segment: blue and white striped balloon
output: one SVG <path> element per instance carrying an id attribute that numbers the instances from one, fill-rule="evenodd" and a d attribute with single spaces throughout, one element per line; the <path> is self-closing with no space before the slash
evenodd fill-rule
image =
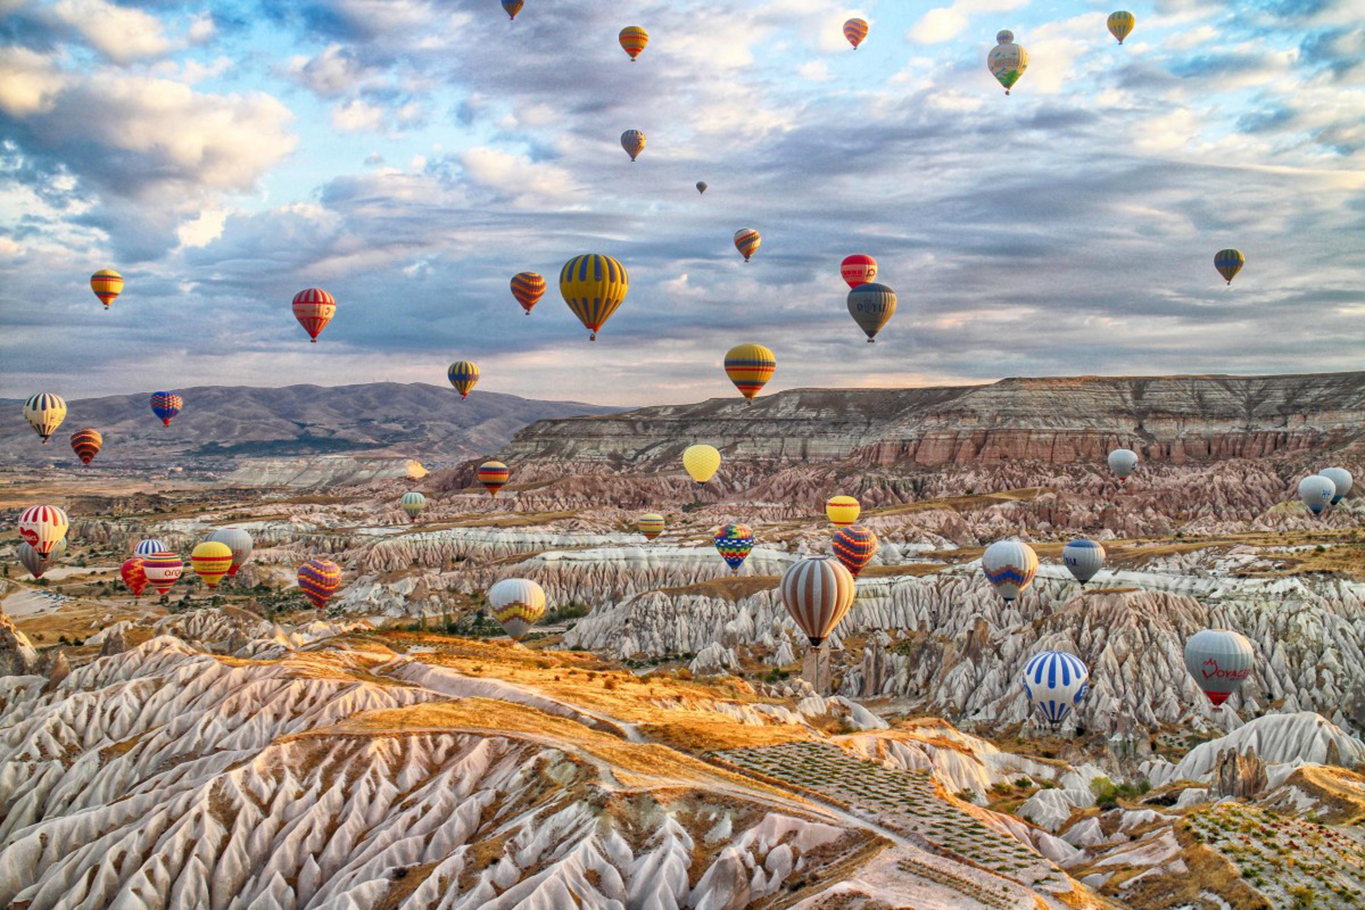
<path id="1" fill-rule="evenodd" d="M 171 551 L 165 542 L 159 539 L 144 539 L 138 543 L 134 551 L 136 556 L 149 556 L 158 553 Z"/>
<path id="2" fill-rule="evenodd" d="M 1073 654 L 1061 651 L 1046 651 L 1032 657 L 1026 665 L 1023 674 L 1023 683 L 1026 695 L 1033 709 L 1050 726 L 1055 729 L 1067 718 L 1073 707 L 1079 704 L 1089 690 L 1089 673 L 1085 664 Z"/>

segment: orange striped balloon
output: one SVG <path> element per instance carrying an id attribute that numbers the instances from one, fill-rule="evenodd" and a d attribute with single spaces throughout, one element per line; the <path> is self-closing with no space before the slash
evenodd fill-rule
<path id="1" fill-rule="evenodd" d="M 844 23 L 843 30 L 844 35 L 853 47 L 856 50 L 868 33 L 869 29 L 868 23 L 864 20 L 860 18 L 851 18 Z"/>
<path id="2" fill-rule="evenodd" d="M 124 284 L 124 280 L 120 273 L 111 269 L 101 269 L 93 274 L 90 279 L 91 289 L 107 310 L 112 302 L 121 294 Z"/>
<path id="3" fill-rule="evenodd" d="M 776 361 L 773 352 L 763 345 L 750 343 L 735 346 L 727 352 L 724 362 L 724 367 L 727 375 L 744 397 L 751 401 L 775 373 Z"/>
<path id="4" fill-rule="evenodd" d="M 336 302 L 332 295 L 319 288 L 308 288 L 295 295 L 292 302 L 292 307 L 295 317 L 308 333 L 313 343 L 317 342 L 317 337 L 333 318 L 336 308 Z"/>
<path id="5" fill-rule="evenodd" d="M 232 550 L 224 543 L 217 541 L 204 541 L 195 546 L 191 554 L 191 567 L 210 589 L 215 588 L 219 582 L 231 569 L 233 558 Z"/>
<path id="6" fill-rule="evenodd" d="M 750 228 L 742 228 L 734 234 L 734 243 L 737 249 L 744 257 L 745 262 L 749 261 L 751 256 L 757 251 L 761 243 L 761 236 L 758 231 Z"/>
<path id="7" fill-rule="evenodd" d="M 647 540 L 652 540 L 658 537 L 665 528 L 665 518 L 659 513 L 647 513 L 640 516 L 637 520 L 637 528 Z"/>
<path id="8" fill-rule="evenodd" d="M 341 577 L 341 570 L 333 561 L 317 558 L 308 561 L 300 567 L 297 577 L 299 587 L 317 609 L 322 609 L 340 585 Z"/>
<path id="9" fill-rule="evenodd" d="M 539 274 L 532 272 L 522 272 L 515 275 L 511 280 L 511 291 L 514 297 L 523 308 L 526 315 L 530 315 L 532 309 L 545 293 L 546 287 L 545 279 Z"/>
<path id="10" fill-rule="evenodd" d="M 622 29 L 619 34 L 619 42 L 633 63 L 649 42 L 649 35 L 644 28 L 636 26 L 629 26 Z"/>
<path id="11" fill-rule="evenodd" d="M 499 461 L 494 460 L 485 463 L 478 468 L 477 474 L 479 482 L 488 490 L 490 496 L 495 497 L 498 492 L 507 482 L 510 477 L 510 470 L 505 464 Z"/>
<path id="12" fill-rule="evenodd" d="M 73 434 L 70 441 L 73 449 L 80 459 L 82 463 L 88 465 L 102 448 L 102 435 L 93 428 L 84 428 Z"/>

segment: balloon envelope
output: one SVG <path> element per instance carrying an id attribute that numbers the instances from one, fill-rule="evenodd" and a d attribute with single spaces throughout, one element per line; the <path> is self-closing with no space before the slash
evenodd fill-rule
<path id="1" fill-rule="evenodd" d="M 44 573 L 58 554 L 56 548 L 45 557 L 38 552 L 36 548 L 26 541 L 21 541 L 17 549 L 17 558 L 21 565 L 36 579 L 41 578 Z"/>
<path id="2" fill-rule="evenodd" d="M 1110 470 L 1122 484 L 1136 469 L 1139 463 L 1139 456 L 1132 449 L 1120 448 L 1110 452 L 1107 458 L 1107 463 Z"/>
<path id="3" fill-rule="evenodd" d="M 852 289 L 871 282 L 876 278 L 878 271 L 877 261 L 873 257 L 864 254 L 855 254 L 845 257 L 841 264 L 841 276 Z"/>
<path id="4" fill-rule="evenodd" d="M 818 647 L 833 631 L 852 605 L 855 594 L 855 579 L 845 567 L 830 556 L 816 556 L 800 560 L 788 567 L 781 578 L 779 589 L 785 608 L 813 646 Z"/>
<path id="5" fill-rule="evenodd" d="M 874 342 L 877 334 L 895 314 L 897 299 L 895 292 L 886 285 L 868 282 L 851 289 L 847 298 L 847 307 L 850 314 L 867 336 L 869 344 Z"/>
<path id="6" fill-rule="evenodd" d="M 144 561 L 143 568 L 149 583 L 161 595 L 166 595 L 182 575 L 184 566 L 182 559 L 174 552 L 160 552 L 141 557 Z"/>
<path id="7" fill-rule="evenodd" d="M 124 285 L 124 280 L 120 273 L 112 269 L 101 269 L 93 274 L 90 279 L 91 289 L 106 309 L 122 292 Z"/>
<path id="8" fill-rule="evenodd" d="M 1301 500 L 1314 515 L 1321 513 L 1326 507 L 1330 505 L 1336 493 L 1335 483 L 1330 479 L 1321 475 L 1312 475 L 1300 481 L 1298 488 L 1298 493 Z"/>
<path id="9" fill-rule="evenodd" d="M 1105 565 L 1106 551 L 1099 543 L 1085 538 L 1071 540 L 1062 550 L 1062 561 L 1070 573 L 1082 584 L 1088 582 Z"/>
<path id="10" fill-rule="evenodd" d="M 724 367 L 726 374 L 745 398 L 751 400 L 757 395 L 774 374 L 776 366 L 775 356 L 771 350 L 763 345 L 750 343 L 735 346 L 728 351 L 724 360 Z"/>
<path id="11" fill-rule="evenodd" d="M 1005 89 L 1007 96 L 1012 87 L 1024 73 L 1028 65 L 1028 54 L 1023 47 L 1013 42 L 1013 35 L 1009 32 L 1002 32 L 997 35 L 998 44 L 988 52 L 987 64 L 991 73 Z M 1005 37 L 1009 40 L 999 40 Z"/>
<path id="12" fill-rule="evenodd" d="M 618 38 L 620 45 L 633 62 L 645 48 L 649 40 L 648 32 L 643 28 L 638 26 L 627 26 L 620 31 Z"/>
<path id="13" fill-rule="evenodd" d="M 875 533 L 868 529 L 856 525 L 842 528 L 833 534 L 832 543 L 833 554 L 855 579 L 865 567 L 871 562 L 878 548 L 878 542 Z"/>
<path id="14" fill-rule="evenodd" d="M 228 546 L 232 554 L 232 562 L 228 573 L 229 577 L 235 576 L 240 569 L 251 557 L 254 547 L 254 542 L 250 534 L 244 529 L 233 527 L 214 529 L 207 537 L 206 540 L 219 542 Z"/>
<path id="15" fill-rule="evenodd" d="M 58 507 L 47 505 L 36 505 L 23 510 L 18 521 L 18 529 L 21 539 L 34 548 L 40 556 L 47 557 L 65 537 L 69 526 L 69 520 L 65 511 Z"/>
<path id="16" fill-rule="evenodd" d="M 336 301 L 329 292 L 319 288 L 309 288 L 295 294 L 292 303 L 292 310 L 297 320 L 309 335 L 312 342 L 316 343 L 318 335 L 331 322 L 336 310 Z"/>
<path id="17" fill-rule="evenodd" d="M 102 435 L 93 428 L 84 428 L 73 434 L 70 440 L 72 448 L 82 463 L 89 465 L 102 447 Z"/>
<path id="18" fill-rule="evenodd" d="M 169 427 L 173 418 L 183 409 L 183 400 L 181 396 L 168 391 L 157 391 L 150 397 L 150 407 L 154 414 L 163 421 L 163 425 Z"/>
<path id="19" fill-rule="evenodd" d="M 66 403 L 61 397 L 51 393 L 44 392 L 28 397 L 23 406 L 23 416 L 45 444 L 65 418 L 67 411 Z"/>
<path id="20" fill-rule="evenodd" d="M 590 331 L 590 340 L 595 340 L 597 332 L 625 300 L 629 287 L 628 274 L 620 262 L 609 256 L 598 254 L 585 254 L 570 259 L 561 269 L 559 284 L 562 297 L 571 310 Z"/>
<path id="21" fill-rule="evenodd" d="M 1215 255 L 1214 265 L 1216 269 L 1229 285 L 1245 263 L 1245 258 L 1239 250 L 1230 248 L 1221 250 Z"/>
<path id="22" fill-rule="evenodd" d="M 1333 482 L 1335 490 L 1331 503 L 1336 506 L 1350 491 L 1353 485 L 1353 476 L 1347 469 L 1339 467 L 1331 467 L 1323 470 L 1319 473 Z"/>
<path id="23" fill-rule="evenodd" d="M 194 547 L 191 554 L 191 566 L 196 573 L 210 589 L 215 588 L 223 577 L 227 575 L 232 566 L 233 556 L 231 548 L 224 543 L 212 540 L 205 540 Z"/>
<path id="24" fill-rule="evenodd" d="M 448 368 L 448 379 L 452 385 L 460 394 L 462 400 L 467 398 L 469 392 L 477 385 L 480 375 L 479 368 L 473 362 L 463 360 L 452 363 Z"/>
<path id="25" fill-rule="evenodd" d="M 716 549 L 725 560 L 733 572 L 737 573 L 754 546 L 754 536 L 752 530 L 744 524 L 727 524 L 720 527 L 713 535 L 713 542 Z"/>
<path id="26" fill-rule="evenodd" d="M 134 554 L 138 556 L 149 556 L 158 553 L 171 552 L 169 547 L 162 539 L 144 539 L 137 544 L 134 550 Z"/>
<path id="27" fill-rule="evenodd" d="M 339 586 L 341 577 L 341 570 L 335 563 L 324 559 L 312 559 L 302 565 L 297 573 L 298 585 L 308 599 L 319 609 L 323 608 Z"/>
<path id="28" fill-rule="evenodd" d="M 868 23 L 864 20 L 860 18 L 851 18 L 844 23 L 843 32 L 845 37 L 853 47 L 856 50 L 868 33 L 869 29 Z"/>
<path id="29" fill-rule="evenodd" d="M 411 519 L 415 520 L 419 516 L 426 506 L 426 497 L 422 493 L 415 491 L 408 491 L 401 497 L 400 504 L 402 509 Z"/>
<path id="30" fill-rule="evenodd" d="M 501 4 L 503 8 L 508 14 L 510 20 L 515 20 L 515 17 L 522 8 L 524 4 L 524 0 L 501 0 Z"/>
<path id="31" fill-rule="evenodd" d="M 831 523 L 837 527 L 846 527 L 852 525 L 859 517 L 861 510 L 860 502 L 855 497 L 844 495 L 836 495 L 828 500 L 826 504 L 826 514 Z"/>
<path id="32" fill-rule="evenodd" d="M 1136 20 L 1134 15 L 1127 11 L 1117 11 L 1110 14 L 1107 20 L 1107 29 L 1117 40 L 1121 46 L 1123 41 L 1133 30 Z"/>
<path id="33" fill-rule="evenodd" d="M 546 291 L 546 282 L 540 274 L 533 272 L 522 272 L 515 275 L 511 280 L 511 291 L 514 297 L 523 308 L 526 314 L 530 315 L 532 309 Z"/>
<path id="34" fill-rule="evenodd" d="M 510 477 L 510 468 L 500 461 L 490 460 L 479 467 L 477 471 L 478 480 L 485 488 L 491 496 L 496 496 L 497 492 L 506 484 Z"/>
<path id="35" fill-rule="evenodd" d="M 708 482 L 716 473 L 721 463 L 721 456 L 718 450 L 712 446 L 705 444 L 694 444 L 685 449 L 682 455 L 682 461 L 686 471 L 694 482 L 701 484 Z"/>
<path id="36" fill-rule="evenodd" d="M 665 527 L 665 518 L 659 513 L 647 513 L 640 516 L 637 520 L 637 528 L 647 540 L 652 540 L 658 537 L 663 531 Z"/>
<path id="37" fill-rule="evenodd" d="M 698 181 L 695 186 L 699 194 L 704 194 L 708 187 L 707 183 L 703 181 Z"/>
<path id="38" fill-rule="evenodd" d="M 135 598 L 139 597 L 148 584 L 148 577 L 144 569 L 145 561 L 142 557 L 134 556 L 125 561 L 121 567 L 120 574 L 126 586 Z"/>
<path id="39" fill-rule="evenodd" d="M 519 640 L 529 632 L 531 627 L 544 616 L 546 605 L 546 595 L 539 584 L 529 579 L 503 579 L 492 586 L 487 593 L 490 612 L 494 619 L 500 623 L 511 638 Z"/>
<path id="40" fill-rule="evenodd" d="M 622 133 L 620 142 L 623 148 L 630 156 L 631 161 L 635 161 L 639 154 L 644 150 L 647 141 L 644 133 L 640 130 L 630 129 Z"/>
<path id="41" fill-rule="evenodd" d="M 1005 601 L 1012 601 L 1033 582 L 1037 570 L 1038 559 L 1032 548 L 1018 540 L 996 541 L 988 547 L 982 557 L 983 572 Z"/>
<path id="42" fill-rule="evenodd" d="M 735 232 L 734 239 L 734 245 L 743 256 L 746 263 L 751 257 L 760 247 L 762 238 L 759 232 L 751 228 L 743 228 Z"/>
<path id="43" fill-rule="evenodd" d="M 1205 629 L 1192 636 L 1186 644 L 1184 655 L 1187 669 L 1197 684 L 1215 706 L 1222 705 L 1229 695 L 1238 689 L 1251 673 L 1255 658 L 1251 643 L 1242 634 L 1226 630 Z"/>
<path id="44" fill-rule="evenodd" d="M 1048 651 L 1036 655 L 1027 662 L 1023 674 L 1023 685 L 1032 709 L 1052 728 L 1058 728 L 1089 690 L 1089 673 L 1084 663 L 1074 655 L 1061 651 Z"/>

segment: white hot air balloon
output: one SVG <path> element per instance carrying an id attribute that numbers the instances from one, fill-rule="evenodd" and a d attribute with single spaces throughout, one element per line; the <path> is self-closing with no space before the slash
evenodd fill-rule
<path id="1" fill-rule="evenodd" d="M 232 561 L 227 576 L 234 577 L 243 565 L 250 560 L 254 547 L 254 542 L 250 534 L 243 529 L 234 527 L 227 527 L 214 530 L 206 537 L 206 541 L 223 543 L 228 546 L 232 553 Z"/>
<path id="2" fill-rule="evenodd" d="M 1023 685 L 1032 710 L 1054 730 L 1060 726 L 1084 697 L 1089 688 L 1089 672 L 1084 663 L 1074 655 L 1061 651 L 1048 651 L 1036 655 L 1029 660 L 1023 672 Z"/>
<path id="3" fill-rule="evenodd" d="M 1096 575 L 1105 564 L 1106 552 L 1101 544 L 1086 538 L 1078 538 L 1065 545 L 1062 551 L 1062 561 L 1070 573 L 1083 585 Z"/>
<path id="4" fill-rule="evenodd" d="M 1108 467 L 1121 484 L 1136 470 L 1140 460 L 1136 452 L 1126 448 L 1119 448 L 1110 452 L 1107 459 Z"/>
<path id="5" fill-rule="evenodd" d="M 856 593 L 854 576 L 840 563 L 830 556 L 816 556 L 799 560 L 786 568 L 779 585 L 780 596 L 788 612 L 814 647 L 818 648 L 833 631 L 852 605 Z"/>
<path id="6" fill-rule="evenodd" d="M 1251 673 L 1256 657 L 1249 639 L 1238 633 L 1220 629 L 1205 629 L 1192 636 L 1186 644 L 1184 655 L 1187 669 L 1198 686 L 1215 706 L 1221 706 L 1230 694 L 1236 691 Z"/>
<path id="7" fill-rule="evenodd" d="M 1032 582 L 1038 568 L 1038 559 L 1033 549 L 1022 542 L 1014 539 L 994 542 L 985 551 L 982 558 L 983 573 L 1006 602 L 1016 599 Z"/>
<path id="8" fill-rule="evenodd" d="M 487 592 L 489 609 L 494 619 L 500 623 L 511 638 L 519 640 L 525 636 L 536 622 L 545 614 L 546 596 L 540 585 L 530 579 L 502 579 L 493 585 Z"/>
<path id="9" fill-rule="evenodd" d="M 1298 488 L 1299 497 L 1302 501 L 1314 515 L 1319 514 L 1330 505 L 1337 491 L 1335 484 L 1332 480 L 1321 475 L 1312 475 L 1300 481 Z"/>
<path id="10" fill-rule="evenodd" d="M 1350 491 L 1353 485 L 1353 477 L 1349 470 L 1341 467 L 1331 467 L 1323 470 L 1319 473 L 1333 482 L 1335 489 L 1335 494 L 1331 501 L 1332 506 L 1338 504 Z"/>

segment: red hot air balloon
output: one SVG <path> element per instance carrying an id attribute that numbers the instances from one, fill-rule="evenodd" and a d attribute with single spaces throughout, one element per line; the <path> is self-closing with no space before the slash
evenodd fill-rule
<path id="1" fill-rule="evenodd" d="M 844 23 L 843 32 L 845 37 L 855 50 L 866 37 L 869 30 L 869 26 L 867 22 L 860 18 L 851 18 Z"/>
<path id="2" fill-rule="evenodd" d="M 83 464 L 89 465 L 102 447 L 102 435 L 93 428 L 84 428 L 73 434 L 70 441 L 73 449 Z"/>
<path id="3" fill-rule="evenodd" d="M 318 609 L 323 608 L 339 586 L 341 577 L 341 570 L 335 563 L 324 559 L 312 559 L 299 568 L 298 583 L 301 590 Z"/>
<path id="4" fill-rule="evenodd" d="M 310 336 L 312 342 L 316 343 L 317 337 L 333 318 L 336 308 L 336 302 L 332 295 L 319 288 L 308 288 L 295 295 L 292 302 L 293 314 Z"/>
<path id="5" fill-rule="evenodd" d="M 540 274 L 532 272 L 522 272 L 515 275 L 511 280 L 511 291 L 514 297 L 523 308 L 527 317 L 546 291 L 546 281 Z"/>
<path id="6" fill-rule="evenodd" d="M 147 586 L 149 580 L 144 568 L 145 560 L 141 557 L 134 556 L 123 563 L 121 567 L 121 575 L 124 582 L 136 600 Z"/>
<path id="7" fill-rule="evenodd" d="M 845 257 L 841 264 L 841 275 L 851 289 L 874 281 L 878 273 L 878 264 L 872 256 L 864 254 L 855 254 Z"/>

